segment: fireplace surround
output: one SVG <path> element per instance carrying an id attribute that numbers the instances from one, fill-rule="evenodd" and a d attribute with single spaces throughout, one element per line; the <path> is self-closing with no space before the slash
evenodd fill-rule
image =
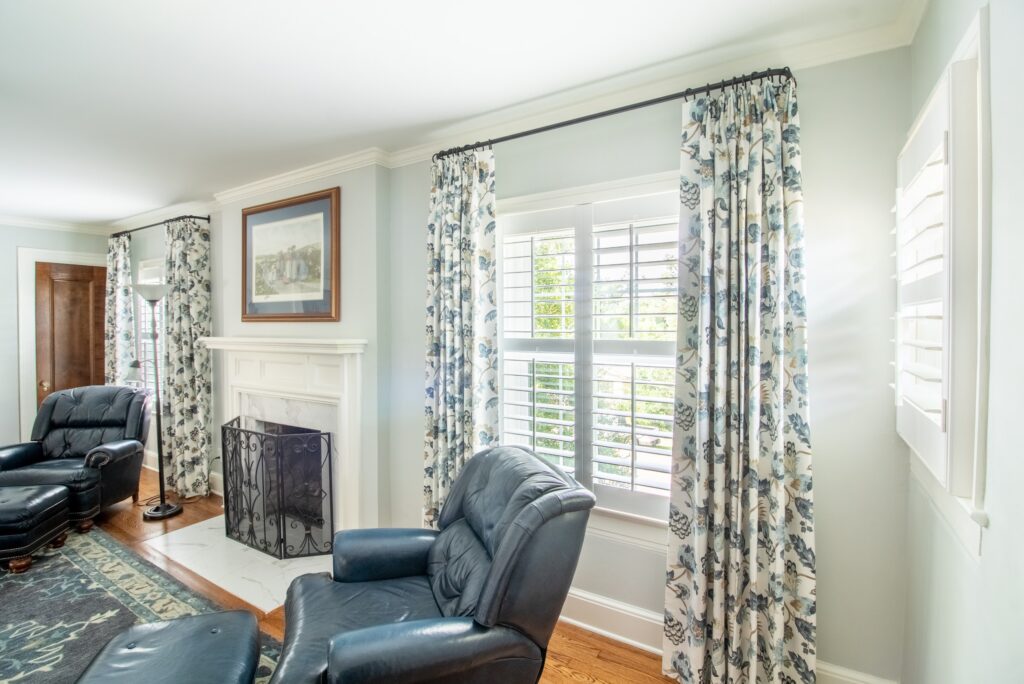
<path id="1" fill-rule="evenodd" d="M 362 368 L 367 346 L 365 339 L 249 337 L 209 337 L 201 340 L 208 348 L 215 351 L 214 395 L 220 424 L 236 416 L 285 425 L 299 426 L 331 434 L 331 465 L 334 529 L 339 530 L 377 525 L 376 517 L 366 512 L 370 507 L 363 500 L 376 501 L 376 456 L 373 450 L 364 453 L 363 432 L 365 428 L 363 411 L 364 395 Z"/>

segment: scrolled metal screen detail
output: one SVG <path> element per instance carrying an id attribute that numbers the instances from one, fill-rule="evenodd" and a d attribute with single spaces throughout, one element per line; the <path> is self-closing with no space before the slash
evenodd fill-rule
<path id="1" fill-rule="evenodd" d="M 280 559 L 329 554 L 332 550 L 333 524 L 332 469 L 331 461 L 332 443 L 331 434 L 239 416 L 222 427 L 225 521 L 227 537 Z"/>

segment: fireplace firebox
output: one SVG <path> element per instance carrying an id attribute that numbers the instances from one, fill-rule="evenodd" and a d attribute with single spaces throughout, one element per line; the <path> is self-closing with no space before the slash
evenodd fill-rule
<path id="1" fill-rule="evenodd" d="M 331 460 L 332 438 L 330 433 L 239 416 L 222 426 L 225 524 L 228 537 L 280 559 L 327 554 L 332 550 L 333 530 L 333 509 Z"/>

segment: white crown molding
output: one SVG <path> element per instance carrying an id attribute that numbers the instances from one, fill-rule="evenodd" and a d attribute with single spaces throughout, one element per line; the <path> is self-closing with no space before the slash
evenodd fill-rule
<path id="1" fill-rule="evenodd" d="M 269 192 L 294 186 L 371 165 L 390 166 L 388 153 L 379 147 L 372 147 L 298 169 L 273 176 L 215 193 L 214 197 L 221 206 Z"/>
<path id="2" fill-rule="evenodd" d="M 770 45 L 763 42 L 750 51 L 750 45 L 725 47 L 674 60 L 469 119 L 429 135 L 426 142 L 390 152 L 387 166 L 393 168 L 428 160 L 436 151 L 478 140 L 485 140 L 657 97 L 705 82 L 714 82 L 737 74 L 777 66 L 788 66 L 796 71 L 909 45 L 921 19 L 926 0 L 909 0 L 896 22 L 832 38 L 789 45 Z"/>
<path id="3" fill-rule="evenodd" d="M 108 232 L 115 232 L 119 230 L 127 230 L 136 227 L 160 222 L 181 215 L 207 215 L 217 208 L 214 203 L 207 201 L 193 201 L 170 205 L 146 212 L 119 219 L 111 223 Z"/>
<path id="4" fill-rule="evenodd" d="M 916 37 L 917 32 L 928 6 L 929 0 L 905 0 L 896 21 L 896 30 L 900 32 L 904 37 L 907 45 L 911 44 Z"/>
<path id="5" fill-rule="evenodd" d="M 669 61 L 464 120 L 456 124 L 425 134 L 421 143 L 394 150 L 372 147 L 214 193 L 215 203 L 221 206 L 371 165 L 395 168 L 426 161 L 439 150 L 478 140 L 485 140 L 682 90 L 702 82 L 711 82 L 742 73 L 772 66 L 789 66 L 795 71 L 908 45 L 913 40 L 928 0 L 906 0 L 894 22 L 826 39 L 801 40 L 799 35 L 769 36 L 759 41 L 734 44 Z M 164 209 L 149 213 L 167 213 Z"/>
<path id="6" fill-rule="evenodd" d="M 0 215 L 0 227 L 21 228 L 78 233 L 94 235 L 108 235 L 111 231 L 107 226 L 95 224 L 70 223 L 50 221 L 12 216 Z"/>

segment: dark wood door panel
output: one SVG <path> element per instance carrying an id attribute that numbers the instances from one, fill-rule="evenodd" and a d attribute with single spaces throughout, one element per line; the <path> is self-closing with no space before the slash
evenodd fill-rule
<path id="1" fill-rule="evenodd" d="M 39 403 L 50 393 L 58 390 L 104 382 L 104 356 L 105 268 L 40 262 L 36 266 L 36 317 L 37 399 Z"/>

